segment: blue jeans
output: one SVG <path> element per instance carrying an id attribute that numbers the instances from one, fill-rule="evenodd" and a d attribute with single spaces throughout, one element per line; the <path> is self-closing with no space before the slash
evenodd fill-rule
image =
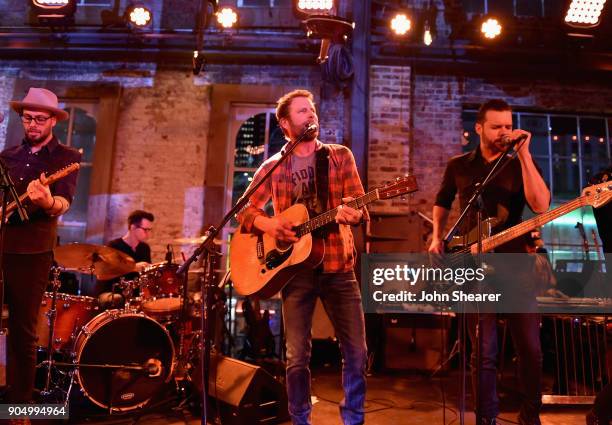
<path id="1" fill-rule="evenodd" d="M 294 425 L 310 425 L 311 399 L 310 382 L 311 378 L 309 366 L 311 355 L 311 331 L 313 314 L 317 297 L 320 298 L 333 326 L 339 342 L 343 360 L 342 379 L 344 398 L 340 404 L 340 414 L 345 425 L 355 425 L 364 423 L 364 406 L 366 386 L 366 370 L 367 352 L 365 336 L 365 325 L 359 286 L 353 271 L 348 272 L 324 274 L 309 270 L 298 274 L 282 289 L 283 314 L 285 330 L 287 366 L 286 379 L 290 414 Z"/>
<path id="2" fill-rule="evenodd" d="M 519 375 L 521 386 L 521 410 L 530 415 L 538 415 L 541 407 L 542 355 L 540 337 L 540 315 L 532 313 L 514 313 L 500 316 L 505 319 L 512 336 L 513 344 L 518 357 Z M 480 374 L 480 410 L 482 417 L 493 418 L 499 414 L 499 401 L 496 390 L 498 346 L 497 329 L 497 315 L 493 313 L 481 313 L 479 330 L 481 351 Z M 476 314 L 468 314 L 468 326 L 472 347 L 471 365 L 472 375 L 472 384 L 475 393 L 477 383 L 476 368 L 475 331 L 477 319 Z"/>

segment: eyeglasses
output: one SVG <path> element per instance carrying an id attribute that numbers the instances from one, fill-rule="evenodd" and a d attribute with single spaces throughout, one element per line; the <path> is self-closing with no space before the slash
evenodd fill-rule
<path id="1" fill-rule="evenodd" d="M 21 119 L 23 123 L 29 124 L 33 119 L 37 125 L 44 125 L 49 119 L 53 117 L 53 115 L 49 116 L 35 116 L 35 117 L 28 115 L 21 115 Z"/>
<path id="2" fill-rule="evenodd" d="M 152 232 L 153 230 L 153 228 L 147 228 L 139 226 L 137 226 L 138 228 L 143 230 L 144 231 L 148 233 L 148 232 Z"/>

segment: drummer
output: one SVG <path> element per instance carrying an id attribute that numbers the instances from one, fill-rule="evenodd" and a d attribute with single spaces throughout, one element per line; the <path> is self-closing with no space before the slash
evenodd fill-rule
<path id="1" fill-rule="evenodd" d="M 127 231 L 122 237 L 114 239 L 108 242 L 107 245 L 124 253 L 133 258 L 136 263 L 136 268 L 138 272 L 142 271 L 151 264 L 151 247 L 145 242 L 150 238 L 153 228 L 154 214 L 143 210 L 135 210 L 130 213 L 127 221 L 128 227 Z M 106 291 L 99 296 L 99 300 L 101 308 L 117 307 L 124 302 L 122 298 L 112 294 L 112 285 L 118 281 L 113 279 L 107 284 Z M 127 280 L 135 279 L 139 274 L 134 272 L 122 276 Z"/>

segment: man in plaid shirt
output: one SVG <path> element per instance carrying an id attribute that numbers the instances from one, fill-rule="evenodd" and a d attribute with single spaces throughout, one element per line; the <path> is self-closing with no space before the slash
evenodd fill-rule
<path id="1" fill-rule="evenodd" d="M 276 110 L 276 117 L 289 143 L 299 137 L 309 125 L 314 124 L 317 128 L 294 150 L 292 154 L 251 197 L 248 206 L 237 216 L 243 230 L 249 232 L 264 232 L 281 241 L 294 242 L 298 240 L 293 229 L 294 224 L 280 216 L 268 217 L 262 210 L 271 196 L 275 215 L 297 203 L 305 204 L 311 214 L 319 214 L 341 205 L 333 223 L 325 228 L 325 255 L 322 264 L 314 270 L 305 270 L 297 274 L 281 291 L 286 340 L 287 371 L 287 388 L 290 414 L 294 425 L 310 424 L 311 401 L 310 386 L 311 327 L 316 298 L 320 297 L 339 340 L 343 358 L 342 379 L 345 397 L 340 404 L 340 412 L 344 425 L 362 424 L 364 420 L 365 374 L 367 354 L 364 319 L 359 288 L 353 269 L 355 261 L 355 250 L 350 225 L 356 225 L 369 218 L 366 210 L 357 210 L 342 204 L 364 194 L 353 156 L 349 148 L 334 144 L 323 144 L 318 139 L 318 120 L 312 94 L 305 90 L 295 90 L 279 99 Z M 277 154 L 268 159 L 255 173 L 254 183 L 281 158 Z M 322 153 L 326 158 L 327 177 L 320 174 Z M 325 188 L 319 187 L 324 180 L 328 181 Z"/>

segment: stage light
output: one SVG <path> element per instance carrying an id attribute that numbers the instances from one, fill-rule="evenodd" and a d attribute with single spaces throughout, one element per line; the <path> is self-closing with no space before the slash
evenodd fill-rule
<path id="1" fill-rule="evenodd" d="M 40 23 L 60 23 L 58 22 L 68 23 L 72 23 L 76 9 L 76 0 L 31 0 L 31 6 L 33 11 Z"/>
<path id="2" fill-rule="evenodd" d="M 152 13 L 149 9 L 142 5 L 132 5 L 127 8 L 125 12 L 125 15 L 129 24 L 136 26 L 134 27 L 142 28 L 147 26 L 151 23 L 152 19 Z"/>
<path id="3" fill-rule="evenodd" d="M 224 7 L 216 13 L 218 23 L 224 28 L 232 28 L 236 24 L 238 20 L 238 16 L 236 12 L 232 8 L 228 7 Z"/>
<path id="4" fill-rule="evenodd" d="M 489 18 L 483 22 L 481 27 L 481 31 L 485 37 L 489 39 L 493 39 L 500 35 L 502 31 L 502 27 L 498 20 L 494 18 Z"/>
<path id="5" fill-rule="evenodd" d="M 331 14 L 334 8 L 334 0 L 298 0 L 296 6 L 297 11 L 304 14 Z"/>
<path id="6" fill-rule="evenodd" d="M 426 46 L 430 46 L 432 44 L 433 40 L 432 34 L 428 24 L 425 25 L 425 26 L 423 38 L 423 41 Z"/>
<path id="7" fill-rule="evenodd" d="M 304 20 L 303 23 L 306 27 L 308 38 L 320 38 L 321 42 L 319 55 L 317 59 L 318 64 L 324 63 L 328 58 L 328 53 L 332 43 L 341 44 L 347 41 L 354 28 L 354 23 L 338 16 L 324 15 L 312 15 Z"/>
<path id="8" fill-rule="evenodd" d="M 594 27 L 599 25 L 602 11 L 606 0 L 572 0 L 565 17 L 565 22 L 569 25 L 574 27 L 587 28 Z"/>
<path id="9" fill-rule="evenodd" d="M 394 33 L 401 36 L 405 35 L 411 28 L 411 21 L 406 14 L 402 13 L 397 13 L 391 21 L 390 26 Z"/>

